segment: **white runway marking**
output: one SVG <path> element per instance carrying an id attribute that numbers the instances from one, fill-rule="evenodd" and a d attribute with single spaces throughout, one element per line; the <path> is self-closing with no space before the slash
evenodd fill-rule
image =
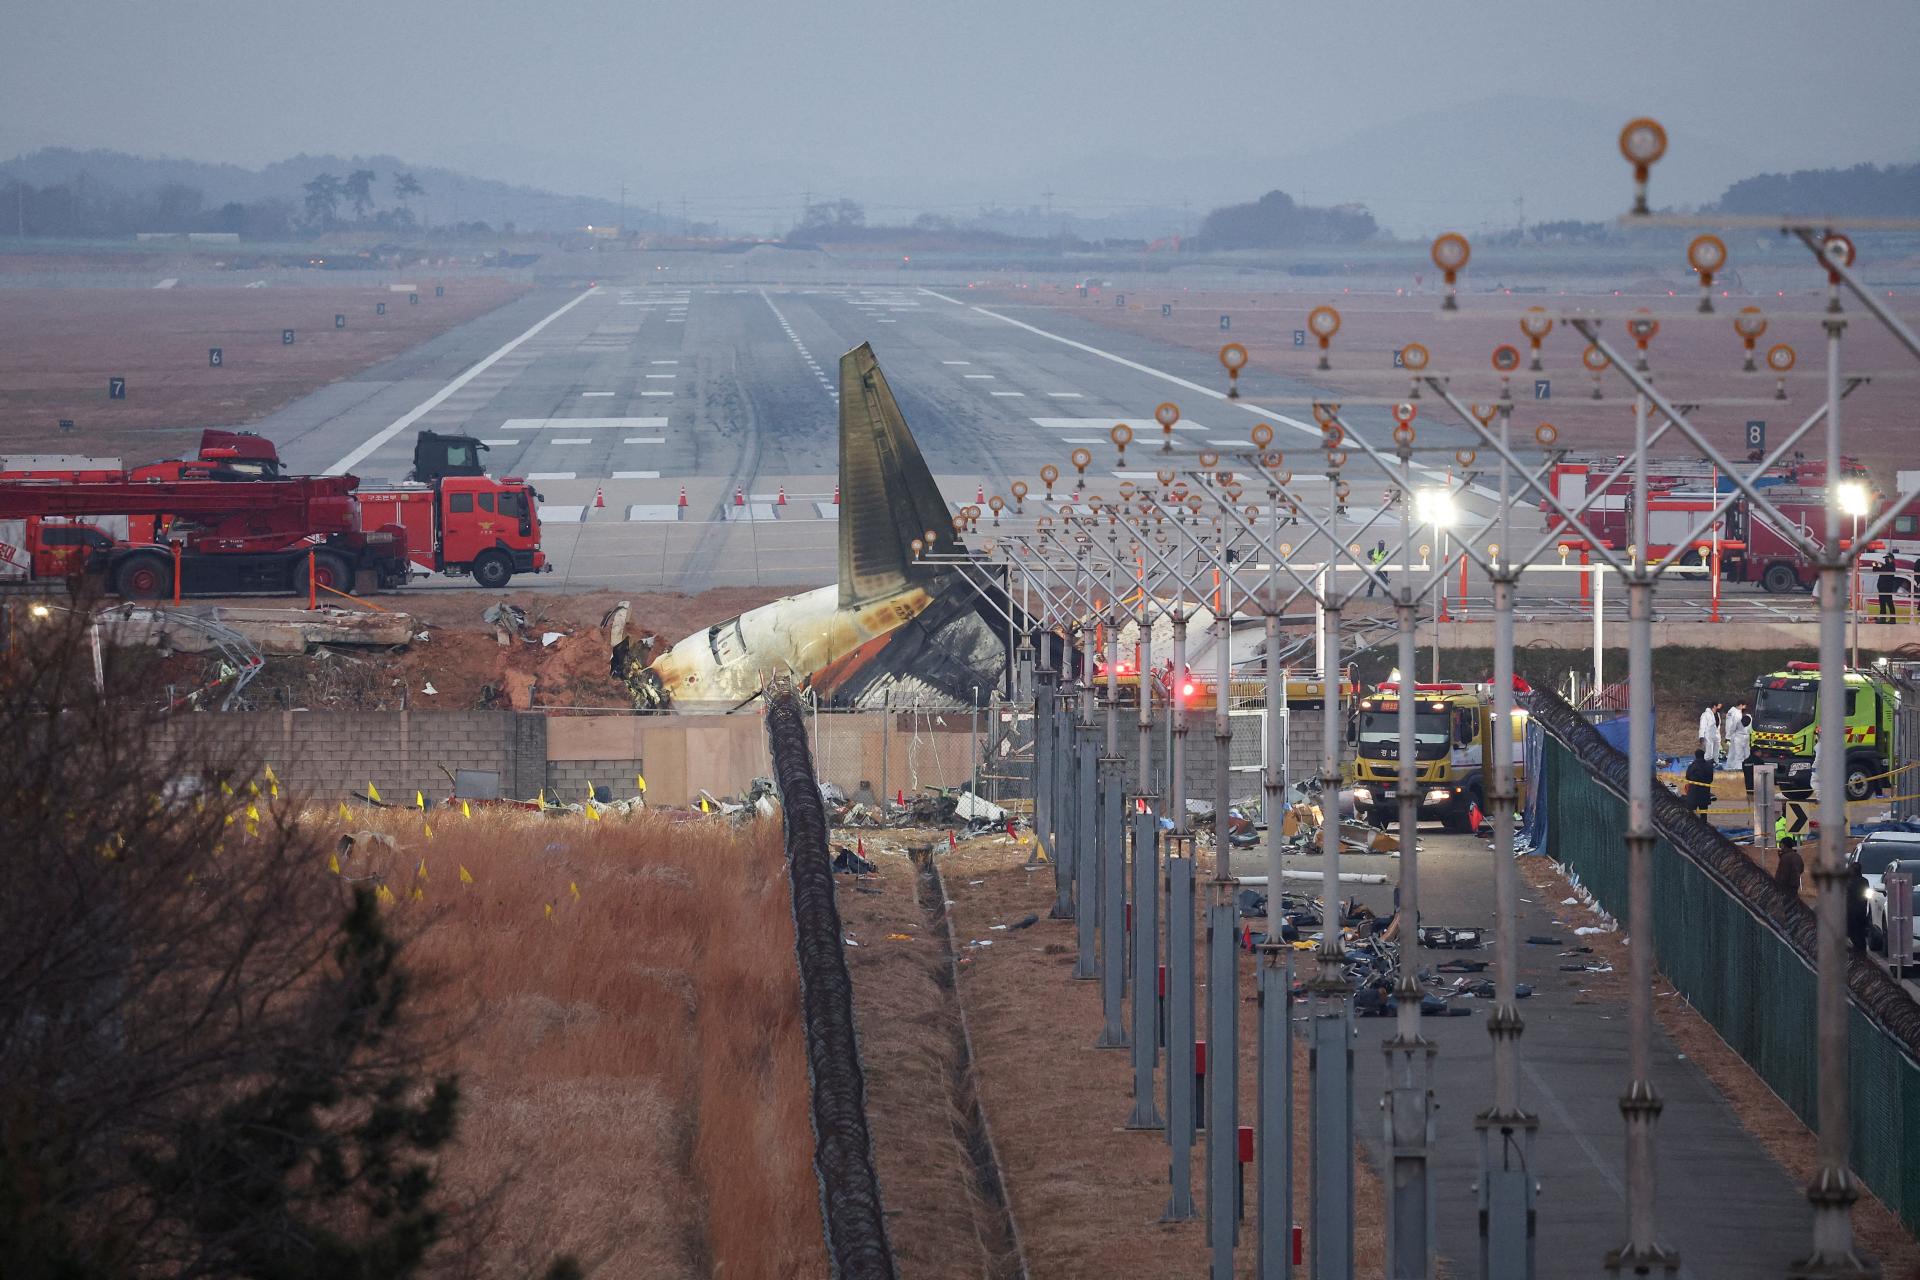
<path id="1" fill-rule="evenodd" d="M 674 373 L 649 373 L 643 376 L 649 379 L 670 379 L 674 378 L 678 375 Z"/>
<path id="2" fill-rule="evenodd" d="M 681 509 L 674 505 L 631 505 L 627 507 L 626 518 L 629 522 L 676 522 L 682 519 Z"/>
<path id="3" fill-rule="evenodd" d="M 539 509 L 539 516 L 544 523 L 578 523 L 583 520 L 586 508 L 582 505 L 552 505 L 542 504 Z M 530 476 L 522 478 L 536 478 Z"/>
<path id="4" fill-rule="evenodd" d="M 962 375 L 964 379 L 975 380 L 993 380 L 997 375 L 985 374 L 967 374 Z"/>
<path id="5" fill-rule="evenodd" d="M 327 469 L 324 474 L 342 475 L 412 425 L 498 361 L 541 332 L 551 323 L 599 291 L 597 285 L 569 301 L 454 379 L 434 395 L 375 434 Z"/>
<path id="6" fill-rule="evenodd" d="M 1075 392 L 1052 392 L 1047 394 L 1052 398 L 1065 399 L 1074 399 L 1083 398 L 1083 394 Z"/>
<path id="7" fill-rule="evenodd" d="M 489 446 L 514 446 L 521 442 L 516 438 L 488 438 L 482 440 L 482 443 Z"/>
<path id="8" fill-rule="evenodd" d="M 588 391 L 580 393 L 583 398 L 613 397 L 616 393 L 611 391 Z"/>
<path id="9" fill-rule="evenodd" d="M 626 437 L 622 443 L 630 445 L 641 444 L 665 444 L 665 437 Z"/>
<path id="10" fill-rule="evenodd" d="M 178 282 L 178 277 L 169 277 L 161 280 L 152 287 L 158 290 L 164 290 L 173 288 Z"/>
<path id="11" fill-rule="evenodd" d="M 1013 397 L 1024 398 L 1025 393 L 1014 391 L 991 391 L 990 395 L 996 397 Z"/>
<path id="12" fill-rule="evenodd" d="M 769 307 L 783 331 L 796 348 L 803 360 L 815 369 L 823 388 L 832 400 L 837 404 L 839 400 L 839 393 L 830 380 L 823 374 L 818 374 L 818 367 L 811 354 L 799 338 L 764 288 L 758 291 Z"/>
<path id="13" fill-rule="evenodd" d="M 970 365 L 971 361 L 959 360 L 943 360 L 941 364 L 953 366 L 965 366 Z"/>
<path id="14" fill-rule="evenodd" d="M 921 288 L 919 291 L 924 294 L 938 298 L 957 306 L 961 306 L 968 305 L 960 300 L 927 288 Z"/>
<path id="15" fill-rule="evenodd" d="M 1223 392 L 1070 338 L 1056 334 L 981 306 L 973 305 L 970 310 L 1039 336 L 1244 410 L 1272 423 L 1281 424 L 1318 439 L 1322 436 L 1319 427 L 1242 400 L 1232 400 Z M 1415 464 L 1415 470 L 1429 477 L 1445 474 L 1429 466 Z M 1482 485 L 1468 486 L 1471 491 L 1482 497 L 1496 496 Z M 1190 426 L 1183 417 L 1176 429 Z"/>
<path id="16" fill-rule="evenodd" d="M 531 480 L 574 480 L 578 474 L 571 471 L 565 472 L 527 472 L 525 478 Z"/>
<path id="17" fill-rule="evenodd" d="M 657 479 L 661 476 L 659 470 L 617 470 L 612 473 L 611 478 L 616 480 L 625 479 Z"/>
<path id="18" fill-rule="evenodd" d="M 658 366 L 676 365 L 680 362 L 677 360 L 667 359 L 669 360 L 653 360 L 649 362 L 652 364 Z"/>
<path id="19" fill-rule="evenodd" d="M 668 397 L 673 395 L 674 393 L 670 391 L 658 390 L 646 390 L 639 393 L 642 397 Z"/>
<path id="20" fill-rule="evenodd" d="M 510 418 L 500 425 L 502 429 L 513 430 L 578 429 L 609 427 L 636 428 L 667 427 L 669 419 L 665 417 L 581 417 L 577 418 Z"/>
<path id="21" fill-rule="evenodd" d="M 591 437 L 573 437 L 571 438 L 556 438 L 547 442 L 558 445 L 566 445 L 589 444 L 593 442 Z"/>
<path id="22" fill-rule="evenodd" d="M 1158 425 L 1149 414 L 1129 418 L 1118 415 L 1107 417 L 1036 417 L 1029 420 L 1048 431 L 1077 432 L 1092 430 L 1105 430 L 1120 422 L 1128 422 L 1133 428 L 1136 442 L 1150 435 L 1157 436 L 1161 434 Z M 1183 418 L 1175 425 L 1177 431 L 1197 431 L 1206 430 L 1201 425 Z"/>

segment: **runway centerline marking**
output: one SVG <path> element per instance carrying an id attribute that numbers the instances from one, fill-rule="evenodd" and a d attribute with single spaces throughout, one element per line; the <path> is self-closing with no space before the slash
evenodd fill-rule
<path id="1" fill-rule="evenodd" d="M 587 391 L 580 394 L 584 398 L 612 397 L 617 393 L 610 391 Z"/>
<path id="2" fill-rule="evenodd" d="M 628 437 L 622 440 L 623 444 L 632 445 L 665 444 L 665 437 Z"/>
<path id="3" fill-rule="evenodd" d="M 1047 393 L 1051 398 L 1070 399 L 1074 399 L 1083 398 L 1083 394 L 1075 392 L 1051 392 Z"/>
<path id="4" fill-rule="evenodd" d="M 670 391 L 656 390 L 643 390 L 639 394 L 644 397 L 657 397 L 672 396 L 674 393 Z"/>
<path id="5" fill-rule="evenodd" d="M 818 369 L 811 354 L 789 324 L 766 290 L 763 288 L 758 291 L 775 316 L 778 323 L 805 362 Z M 840 401 L 838 391 L 824 374 L 818 374 L 823 389 L 836 404 Z"/>
<path id="6" fill-rule="evenodd" d="M 585 300 L 599 293 L 599 286 L 594 286 L 567 302 L 522 333 L 449 382 L 439 391 L 371 437 L 328 468 L 323 474 L 336 475 L 344 474 L 434 409 L 475 378 Z"/>
<path id="7" fill-rule="evenodd" d="M 677 377 L 677 373 L 649 373 L 643 376 L 649 379 L 671 379 Z"/>
<path id="8" fill-rule="evenodd" d="M 593 442 L 591 437 L 573 437 L 569 438 L 557 438 L 549 440 L 548 443 L 559 445 L 589 444 Z"/>
<path id="9" fill-rule="evenodd" d="M 1025 393 L 1014 391 L 991 391 L 990 395 L 996 397 L 1024 397 Z"/>
<path id="10" fill-rule="evenodd" d="M 678 360 L 667 359 L 669 360 L 653 360 L 649 362 L 656 366 L 675 365 L 679 364 Z"/>
<path id="11" fill-rule="evenodd" d="M 970 365 L 971 361 L 959 360 L 944 360 L 940 363 L 944 365 L 955 366 L 965 366 Z"/>
<path id="12" fill-rule="evenodd" d="M 967 374 L 962 375 L 964 379 L 975 380 L 991 380 L 995 378 L 995 375 L 987 374 Z"/>

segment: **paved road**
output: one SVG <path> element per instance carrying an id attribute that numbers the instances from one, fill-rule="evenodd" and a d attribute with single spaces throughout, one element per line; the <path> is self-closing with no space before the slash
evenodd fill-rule
<path id="1" fill-rule="evenodd" d="M 1628 1078 L 1625 1000 L 1582 994 L 1586 976 L 1560 972 L 1562 946 L 1521 946 L 1519 981 L 1532 984 L 1537 994 L 1522 1002 L 1522 1102 L 1541 1120 L 1533 1151 L 1542 1187 L 1538 1202 L 1538 1274 L 1543 1278 L 1600 1275 L 1602 1255 L 1624 1239 L 1624 1126 L 1617 1104 Z M 1656 1026 L 1653 1082 L 1666 1103 L 1659 1130 L 1658 1219 L 1662 1240 L 1682 1253 L 1682 1277 L 1711 1280 L 1779 1274 L 1809 1246 L 1811 1214 L 1800 1188 L 1742 1128 L 1732 1110 L 1710 1082 Z M 1472 1117 L 1491 1103 L 1491 1046 L 1485 1023 L 1490 1002 L 1462 1001 L 1472 1017 L 1423 1020 L 1424 1033 L 1436 1043 L 1438 1247 L 1458 1275 L 1473 1273 L 1478 1257 L 1475 1181 L 1481 1156 Z M 1495 866 L 1486 840 L 1422 832 L 1421 916 L 1427 924 L 1492 926 Z M 1376 1104 L 1385 1086 L 1382 1043 L 1394 1033 L 1391 1019 L 1361 1019 L 1356 1044 L 1356 1111 L 1377 1164 L 1382 1147 Z M 1548 902 L 1522 883 L 1521 935 L 1578 940 L 1563 926 L 1559 898 Z M 1353 869 L 1398 874 L 1394 858 L 1342 858 Z M 1391 911 L 1391 887 L 1359 890 L 1362 902 Z M 1423 965 L 1456 953 L 1422 952 Z M 1490 960 L 1490 948 L 1463 956 Z"/>

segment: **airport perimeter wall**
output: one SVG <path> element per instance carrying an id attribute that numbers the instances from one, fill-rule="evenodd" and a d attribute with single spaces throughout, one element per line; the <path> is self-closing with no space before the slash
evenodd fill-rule
<path id="1" fill-rule="evenodd" d="M 1769 876 L 1662 787 L 1656 785 L 1653 866 L 1654 936 L 1658 969 L 1782 1100 L 1810 1127 L 1818 1122 L 1815 926 L 1811 909 L 1774 886 Z M 1849 1096 L 1852 1168 L 1910 1229 L 1920 1230 L 1920 1163 L 1912 1154 L 1920 1140 L 1920 1006 L 1870 960 L 1852 956 L 1849 969 Z M 1573 870 L 1605 910 L 1622 921 L 1627 916 L 1626 758 L 1564 701 L 1538 691 L 1529 698 L 1532 722 L 1545 732 L 1538 802 L 1544 809 L 1544 851 Z"/>
<path id="2" fill-rule="evenodd" d="M 322 798 L 377 788 L 384 799 L 410 801 L 415 790 L 437 798 L 450 792 L 449 771 L 474 770 L 498 775 L 502 795 L 530 799 L 546 787 L 568 802 L 584 799 L 591 784 L 609 787 L 616 798 L 633 795 L 636 774 L 646 777 L 648 799 L 659 804 L 688 804 L 704 790 L 714 796 L 737 795 L 771 772 L 762 715 L 586 715 L 477 710 L 369 712 L 277 711 L 195 716 L 186 728 L 244 744 L 289 787 Z M 822 775 L 851 794 L 863 779 L 878 792 L 958 785 L 971 775 L 975 750 L 974 720 L 964 713 L 850 712 L 807 717 Z"/>

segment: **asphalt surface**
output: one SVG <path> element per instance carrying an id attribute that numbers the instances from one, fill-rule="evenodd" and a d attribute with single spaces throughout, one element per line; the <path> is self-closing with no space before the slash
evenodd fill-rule
<path id="1" fill-rule="evenodd" d="M 1294 451 L 1318 441 L 1317 428 L 1253 407 L 1261 396 L 1301 395 L 1298 384 L 1249 375 L 1242 402 L 1227 401 L 1223 371 L 1203 354 L 1107 329 L 1044 306 L 978 305 L 965 292 L 907 286 L 689 287 L 603 283 L 585 290 L 545 288 L 383 364 L 325 388 L 257 424 L 298 471 L 346 469 L 368 479 L 404 476 L 417 430 L 464 431 L 491 442 L 490 469 L 531 478 L 545 499 L 545 542 L 558 570 L 550 585 L 683 588 L 758 583 L 817 585 L 835 578 L 838 356 L 871 340 L 930 468 L 956 508 L 1027 480 L 1041 502 L 1040 466 L 1061 467 L 1060 497 L 1075 493 L 1070 451 L 1084 446 L 1095 454 L 1085 491 L 1114 497 L 1122 480 L 1151 481 L 1161 434 L 1152 414 L 1165 401 L 1181 407 L 1175 437 L 1188 450 L 1247 448 L 1249 428 L 1263 420 L 1275 426 L 1275 447 Z M 1357 478 L 1343 540 L 1379 509 L 1384 483 Z M 1379 407 L 1354 410 L 1366 434 L 1384 442 L 1391 425 Z M 1303 474 L 1295 483 L 1317 509 L 1332 505 L 1326 479 Z M 1129 422 L 1137 439 L 1122 465 L 1108 435 L 1115 421 Z M 1297 559 L 1323 558 L 1310 527 L 1299 527 Z M 1397 537 L 1397 516 L 1364 534 Z"/>
<path id="2" fill-rule="evenodd" d="M 1561 945 L 1521 945 L 1519 979 L 1535 991 L 1518 1005 L 1525 1024 L 1519 1047 L 1522 1106 L 1540 1120 L 1531 1151 L 1541 1188 L 1536 1203 L 1538 1276 L 1584 1277 L 1602 1274 L 1604 1254 L 1625 1240 L 1625 1126 L 1617 1105 L 1629 1078 L 1625 999 L 1599 998 L 1586 988 L 1588 977 L 1559 970 L 1587 957 L 1561 954 L 1582 941 L 1571 932 L 1558 896 L 1549 902 L 1521 881 L 1521 937 L 1561 938 Z M 1657 1130 L 1657 1238 L 1681 1254 L 1680 1277 L 1709 1280 L 1780 1274 L 1810 1247 L 1811 1213 L 1801 1188 L 1745 1130 L 1728 1102 L 1655 1024 L 1652 1080 L 1665 1105 Z M 1435 1160 L 1437 1248 L 1458 1275 L 1475 1274 L 1479 1255 L 1475 1184 L 1480 1164 L 1480 1135 L 1472 1119 L 1492 1102 L 1492 1048 L 1486 1027 L 1491 1001 L 1466 999 L 1453 1002 L 1470 1016 L 1422 1019 L 1423 1034 L 1437 1046 L 1432 1083 L 1439 1103 Z M 1447 835 L 1432 826 L 1420 833 L 1421 919 L 1427 925 L 1492 927 L 1494 915 L 1494 855 L 1483 838 Z M 1384 1043 L 1395 1034 L 1391 1017 L 1356 1020 L 1355 1111 L 1377 1167 L 1383 1147 L 1376 1104 L 1385 1089 Z M 1397 880 L 1398 858 L 1342 857 L 1342 870 L 1381 872 Z M 1482 951 L 1421 951 L 1423 968 L 1451 958 L 1493 960 L 1491 942 Z M 1392 910 L 1392 886 L 1359 888 L 1354 895 L 1384 914 Z M 1307 869 L 1320 861 L 1310 856 L 1288 861 Z"/>

